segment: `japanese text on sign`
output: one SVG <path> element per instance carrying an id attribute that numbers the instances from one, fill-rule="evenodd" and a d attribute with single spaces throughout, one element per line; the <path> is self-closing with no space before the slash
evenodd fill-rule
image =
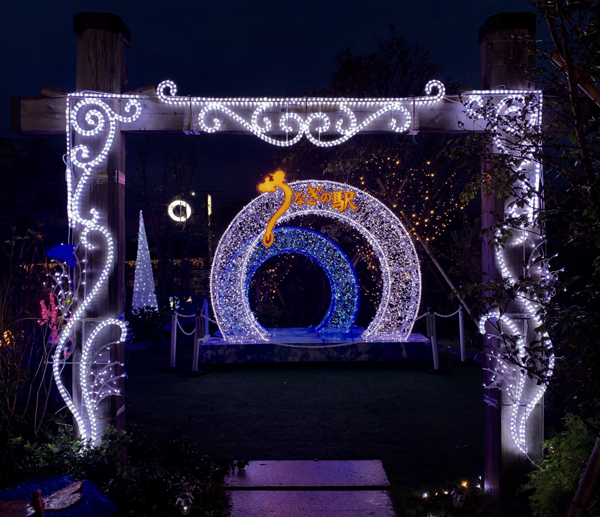
<path id="1" fill-rule="evenodd" d="M 319 204 L 330 205 L 332 209 L 336 209 L 343 213 L 348 208 L 355 210 L 358 208 L 353 202 L 355 195 L 355 191 L 332 190 L 334 191 L 323 191 L 323 186 L 307 186 L 306 192 L 298 191 L 294 192 L 294 202 L 299 205 L 306 204 L 312 206 Z"/>

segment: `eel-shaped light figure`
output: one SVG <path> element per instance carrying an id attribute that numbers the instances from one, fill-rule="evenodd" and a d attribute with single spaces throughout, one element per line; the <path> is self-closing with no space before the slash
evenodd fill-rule
<path id="1" fill-rule="evenodd" d="M 267 225 L 263 239 L 264 246 L 269 247 L 273 244 L 274 240 L 273 229 L 278 219 L 287 211 L 290 206 L 293 195 L 293 191 L 289 185 L 286 182 L 285 172 L 283 170 L 279 170 L 267 175 L 262 183 L 257 184 L 257 190 L 262 193 L 271 192 L 275 192 L 278 187 L 284 192 L 284 200 L 281 206 L 270 219 Z"/>

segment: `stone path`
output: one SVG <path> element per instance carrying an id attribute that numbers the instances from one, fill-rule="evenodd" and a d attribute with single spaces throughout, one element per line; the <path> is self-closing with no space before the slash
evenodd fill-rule
<path id="1" fill-rule="evenodd" d="M 251 461 L 244 471 L 231 474 L 225 478 L 225 484 L 230 491 L 233 517 L 396 517 L 389 495 L 389 482 L 379 460 L 360 460 L 338 461 L 327 460 L 325 461 Z"/>

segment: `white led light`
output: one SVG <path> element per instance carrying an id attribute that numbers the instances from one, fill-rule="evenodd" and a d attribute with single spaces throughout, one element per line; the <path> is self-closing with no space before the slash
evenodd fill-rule
<path id="1" fill-rule="evenodd" d="M 186 202 L 182 200 L 175 200 L 168 205 L 167 211 L 170 218 L 177 222 L 184 222 L 188 220 L 191 216 L 192 212 L 191 206 Z M 176 209 L 178 209 L 178 213 L 176 213 Z"/>
<path id="2" fill-rule="evenodd" d="M 79 299 L 75 310 L 59 337 L 53 357 L 53 375 L 61 396 L 74 417 L 82 439 L 97 443 L 99 439 L 98 420 L 96 412 L 99 401 L 107 397 L 120 394 L 116 382 L 123 376 L 115 374 L 115 367 L 123 366 L 110 360 L 99 360 L 98 350 L 109 350 L 123 342 L 126 328 L 123 322 L 113 317 L 108 317 L 98 320 L 95 328 L 82 345 L 81 361 L 79 366 L 82 398 L 80 405 L 75 404 L 61 377 L 61 373 L 70 355 L 67 346 L 77 325 L 83 320 L 90 305 L 105 292 L 108 277 L 114 266 L 114 240 L 107 228 L 102 225 L 100 212 L 95 207 L 89 208 L 89 214 L 82 214 L 80 207 L 82 198 L 88 195 L 89 183 L 93 173 L 104 166 L 117 132 L 117 123 L 130 123 L 138 118 L 142 108 L 139 99 L 144 96 L 86 92 L 68 94 L 66 106 L 67 134 L 67 159 L 66 176 L 68 200 L 67 209 L 70 227 L 79 229 L 80 244 L 87 250 L 95 249 L 87 239 L 91 233 L 100 234 L 104 240 L 104 262 L 96 272 L 95 284 L 88 288 L 86 284 L 87 267 L 82 269 L 79 284 L 86 287 L 83 299 Z M 117 325 L 122 329 L 119 341 L 101 345 L 93 343 L 100 331 L 110 325 Z M 81 139 L 90 138 L 90 145 L 80 144 L 72 146 L 73 135 L 78 135 Z M 123 113 L 116 112 L 108 103 L 113 102 Z"/>
<path id="3" fill-rule="evenodd" d="M 168 80 L 160 83 L 157 88 L 157 94 L 161 102 L 174 105 L 188 105 L 198 110 L 197 123 L 201 132 L 214 133 L 226 128 L 227 120 L 273 145 L 287 147 L 295 144 L 305 137 L 316 146 L 331 147 L 345 142 L 360 132 L 372 130 L 374 123 L 389 116 L 389 131 L 404 133 L 411 129 L 413 121 L 411 113 L 415 106 L 431 105 L 440 102 L 445 94 L 444 84 L 434 79 L 425 86 L 426 96 L 405 98 L 372 98 L 368 99 L 352 98 L 242 98 L 186 97 L 176 96 L 177 90 L 175 83 Z M 286 133 L 282 140 L 268 134 L 275 126 Z M 332 120 L 332 116 L 328 113 L 333 107 L 343 115 L 337 120 Z M 325 138 L 324 134 L 334 127 L 336 134 Z M 248 110 L 252 110 L 251 116 L 247 116 Z"/>
<path id="4" fill-rule="evenodd" d="M 142 309 L 145 307 L 152 307 L 158 310 L 158 305 L 155 290 L 155 286 L 150 255 L 143 217 L 142 211 L 140 211 L 139 218 L 138 241 L 138 246 L 134 279 L 134 285 L 132 301 L 132 309 Z"/>

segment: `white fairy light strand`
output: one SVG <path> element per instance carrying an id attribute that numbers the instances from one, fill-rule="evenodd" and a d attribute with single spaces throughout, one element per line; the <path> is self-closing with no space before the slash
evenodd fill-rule
<path id="1" fill-rule="evenodd" d="M 93 286 L 87 289 L 68 323 L 61 333 L 53 357 L 53 375 L 61 396 L 74 417 L 82 439 L 96 443 L 99 439 L 97 410 L 99 402 L 106 397 L 119 394 L 116 383 L 121 376 L 115 374 L 115 367 L 123 366 L 110 360 L 110 348 L 124 341 L 126 333 L 125 323 L 111 316 L 98 321 L 97 325 L 82 345 L 80 374 L 82 405 L 77 407 L 61 378 L 61 371 L 66 361 L 65 350 L 76 324 L 82 321 L 89 306 L 100 294 L 114 265 L 114 242 L 109 230 L 99 223 L 102 214 L 92 206 L 89 219 L 80 213 L 80 200 L 87 192 L 91 174 L 106 161 L 117 131 L 117 123 L 130 123 L 138 118 L 142 109 L 139 99 L 144 96 L 111 94 L 100 92 L 80 92 L 68 95 L 66 106 L 67 136 L 67 165 L 66 176 L 68 200 L 67 209 L 70 228 L 81 225 L 80 240 L 85 249 L 93 249 L 87 238 L 90 233 L 97 232 L 104 237 L 106 249 L 105 261 Z M 99 347 L 109 358 L 103 363 L 99 362 L 94 351 L 97 347 L 94 342 L 100 331 L 111 325 L 120 326 L 121 332 L 119 340 Z M 74 133 L 83 138 L 106 137 L 101 149 L 93 155 L 90 146 L 79 144 L 73 148 L 71 141 Z M 116 101 L 123 114 L 118 113 L 109 106 L 109 101 Z M 81 284 L 85 285 L 86 270 L 82 269 L 83 280 Z M 80 112 L 85 114 L 80 122 Z M 82 127 L 83 121 L 90 129 Z"/>
<path id="2" fill-rule="evenodd" d="M 383 286 L 380 304 L 374 318 L 362 335 L 364 341 L 405 341 L 412 330 L 420 302 L 421 288 L 420 268 L 417 254 L 409 235 L 395 215 L 377 199 L 349 185 L 328 181 L 300 181 L 288 184 L 295 193 L 306 193 L 317 184 L 322 187 L 321 193 L 330 193 L 334 191 L 354 191 L 356 210 L 348 208 L 343 211 L 332 209 L 330 205 L 321 203 L 315 205 L 292 203 L 289 209 L 279 219 L 278 225 L 282 225 L 295 218 L 307 215 L 317 215 L 341 220 L 363 235 L 374 250 L 379 262 Z M 250 258 L 253 249 L 261 240 L 269 220 L 283 202 L 283 193 L 279 191 L 263 194 L 251 202 L 235 217 L 222 237 L 216 251 L 211 272 L 211 296 L 214 314 L 224 338 L 228 341 L 251 341 L 268 342 L 270 336 L 257 322 L 250 308 L 246 292 Z"/>
<path id="3" fill-rule="evenodd" d="M 127 328 L 124 322 L 112 318 L 108 318 L 95 327 L 82 348 L 82 353 L 80 365 L 80 377 L 82 381 L 82 396 L 88 422 L 89 436 L 91 443 L 97 443 L 99 438 L 97 420 L 95 414 L 98 409 L 99 402 L 106 397 L 119 394 L 119 390 L 115 387 L 116 381 L 122 376 L 114 376 L 113 367 L 118 364 L 110 361 L 110 345 L 118 343 L 122 343 L 125 339 Z M 121 333 L 118 341 L 106 344 L 92 356 L 93 343 L 100 332 L 110 325 L 115 325 L 121 327 Z M 98 364 L 104 352 L 109 358 L 105 363 L 100 363 L 104 367 L 98 372 L 92 368 Z M 92 383 L 88 384 L 85 379 L 93 379 Z"/>
<path id="4" fill-rule="evenodd" d="M 540 131 L 542 120 L 542 93 L 538 91 L 520 90 L 493 90 L 489 91 L 475 91 L 465 94 L 467 113 L 474 119 L 485 118 L 490 126 L 495 151 L 505 155 L 514 155 L 517 146 L 521 160 L 515 171 L 526 175 L 526 181 L 517 181 L 516 190 L 526 199 L 523 208 L 518 208 L 512 197 L 505 201 L 505 214 L 518 223 L 518 228 L 513 228 L 504 246 L 496 245 L 495 250 L 496 262 L 501 275 L 512 287 L 523 271 L 512 271 L 506 260 L 506 248 L 523 247 L 527 274 L 532 264 L 541 257 L 539 247 L 543 234 L 535 219 L 536 211 L 542 206 L 538 192 L 541 183 L 541 165 L 535 161 L 535 154 L 538 150 L 537 144 L 525 136 L 525 130 Z M 491 386 L 503 389 L 512 400 L 510 431 L 514 443 L 522 453 L 527 454 L 527 422 L 532 412 L 543 396 L 547 384 L 553 373 L 555 360 L 549 336 L 545 331 L 540 337 L 544 344 L 543 357 L 534 358 L 545 362 L 546 370 L 543 374 L 544 383 L 530 388 L 525 394 L 527 377 L 524 368 L 508 362 L 501 352 L 491 352 L 496 364 Z M 526 340 L 511 317 L 493 309 L 479 321 L 480 333 L 487 332 L 485 323 L 489 321 L 498 332 L 503 325 L 514 340 L 516 347 L 516 361 L 523 366 L 526 360 Z M 537 328 L 542 324 L 537 316 L 539 304 L 518 293 L 516 299 L 525 312 L 530 327 Z M 542 283 L 550 276 L 545 262 L 540 273 Z M 509 123 L 517 121 L 517 128 L 512 127 Z M 525 215 L 526 223 L 520 218 Z M 488 334 L 488 339 L 495 336 Z"/>
<path id="5" fill-rule="evenodd" d="M 405 98 L 239 98 L 193 97 L 177 96 L 177 87 L 173 81 L 167 80 L 160 83 L 157 88 L 157 95 L 161 102 L 173 105 L 188 105 L 199 110 L 197 117 L 198 126 L 202 132 L 214 133 L 222 129 L 226 118 L 234 121 L 237 125 L 268 143 L 283 147 L 289 147 L 300 141 L 304 136 L 313 144 L 320 147 L 331 147 L 345 142 L 361 131 L 370 130 L 375 122 L 387 114 L 391 115 L 387 130 L 399 133 L 404 133 L 410 130 L 413 123 L 412 112 L 415 106 L 433 105 L 441 101 L 445 95 L 445 88 L 442 82 L 435 80 L 430 81 L 425 85 L 426 96 Z M 331 139 L 321 139 L 321 135 L 329 130 L 333 122 L 329 114 L 321 108 L 334 106 L 345 115 L 333 123 L 338 136 Z M 285 134 L 285 139 L 278 139 L 268 135 L 275 123 Z M 236 112 L 236 109 L 246 111 L 251 109 L 252 113 L 249 119 Z"/>

